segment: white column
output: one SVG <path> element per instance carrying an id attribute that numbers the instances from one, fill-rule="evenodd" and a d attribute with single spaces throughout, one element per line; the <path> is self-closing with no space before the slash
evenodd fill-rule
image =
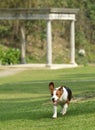
<path id="1" fill-rule="evenodd" d="M 52 64 L 52 38 L 51 25 L 51 20 L 48 20 L 47 23 L 47 66 L 51 66 Z"/>
<path id="2" fill-rule="evenodd" d="M 70 35 L 70 63 L 75 64 L 75 21 L 73 19 L 71 22 Z"/>

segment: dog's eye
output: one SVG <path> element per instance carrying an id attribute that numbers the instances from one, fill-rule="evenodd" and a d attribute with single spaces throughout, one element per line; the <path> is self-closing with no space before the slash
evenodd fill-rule
<path id="1" fill-rule="evenodd" d="M 50 95 L 53 96 L 53 94 Z"/>

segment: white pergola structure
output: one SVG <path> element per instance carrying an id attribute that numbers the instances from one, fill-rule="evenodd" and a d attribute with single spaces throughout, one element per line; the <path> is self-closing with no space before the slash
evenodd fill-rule
<path id="1" fill-rule="evenodd" d="M 78 9 L 62 8 L 55 8 L 39 9 L 32 8 L 30 9 L 17 9 L 19 8 L 14 9 L 10 8 L 12 9 L 0 9 L 0 20 L 18 20 L 16 19 L 21 20 L 46 20 L 47 22 L 47 61 L 46 65 L 49 67 L 51 67 L 53 65 L 52 62 L 52 40 L 51 21 L 56 20 L 67 20 L 71 21 L 70 34 L 70 64 L 75 65 L 76 65 L 75 58 L 75 25 L 76 17 L 75 19 L 76 14 L 78 11 Z M 22 56 L 25 61 L 25 38 L 24 34 L 25 36 L 23 29 L 22 30 Z"/>

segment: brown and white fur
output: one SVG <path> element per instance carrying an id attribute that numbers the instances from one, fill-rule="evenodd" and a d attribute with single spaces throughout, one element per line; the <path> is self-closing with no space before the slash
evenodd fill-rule
<path id="1" fill-rule="evenodd" d="M 59 88 L 54 88 L 54 82 L 50 82 L 49 84 L 49 88 L 51 92 L 52 98 L 51 97 L 54 107 L 54 109 L 53 118 L 57 118 L 57 106 L 58 104 L 61 105 L 62 109 L 62 113 L 61 111 L 62 115 L 66 114 L 68 106 L 69 106 L 70 101 L 72 97 L 72 92 L 68 87 L 62 86 L 57 87 Z"/>

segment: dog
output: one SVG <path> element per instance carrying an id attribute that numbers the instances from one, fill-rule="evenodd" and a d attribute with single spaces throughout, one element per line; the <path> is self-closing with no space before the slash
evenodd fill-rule
<path id="1" fill-rule="evenodd" d="M 58 104 L 61 105 L 62 109 L 62 113 L 61 111 L 62 115 L 65 115 L 67 111 L 67 109 L 70 103 L 70 101 L 72 97 L 72 93 L 71 89 L 65 86 L 60 86 L 56 88 L 54 88 L 54 82 L 50 82 L 49 84 L 49 88 L 51 93 L 52 98 L 51 96 L 52 103 L 53 101 L 54 112 L 52 117 L 55 118 L 57 118 L 57 106 Z"/>

